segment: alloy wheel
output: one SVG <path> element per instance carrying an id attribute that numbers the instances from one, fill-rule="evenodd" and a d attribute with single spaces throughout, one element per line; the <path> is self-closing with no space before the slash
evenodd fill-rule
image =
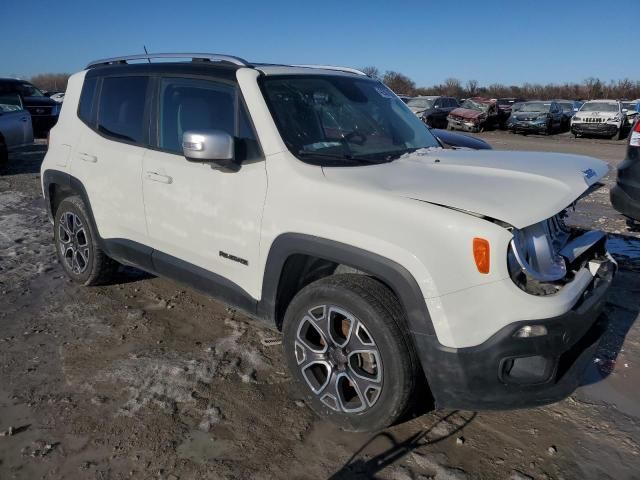
<path id="1" fill-rule="evenodd" d="M 66 211 L 59 217 L 58 236 L 58 246 L 63 260 L 68 268 L 75 274 L 81 274 L 85 272 L 90 262 L 90 248 L 87 233 L 85 227 L 79 217 L 75 213 Z"/>
<path id="2" fill-rule="evenodd" d="M 309 310 L 299 322 L 295 342 L 295 356 L 297 364 L 308 386 L 323 404 L 335 411 L 343 413 L 360 413 L 374 406 L 380 395 L 383 385 L 383 369 L 380 352 L 373 338 L 364 324 L 348 311 L 332 305 L 320 305 Z"/>

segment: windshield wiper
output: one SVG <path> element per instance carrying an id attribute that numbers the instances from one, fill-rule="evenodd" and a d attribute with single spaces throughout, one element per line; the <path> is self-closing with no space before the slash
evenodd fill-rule
<path id="1" fill-rule="evenodd" d="M 342 161 L 346 161 L 351 163 L 372 164 L 383 163 L 374 159 L 363 157 L 355 157 L 351 155 L 337 154 L 328 153 L 311 151 L 304 150 L 300 150 L 297 155 L 308 157 L 324 158 Z"/>

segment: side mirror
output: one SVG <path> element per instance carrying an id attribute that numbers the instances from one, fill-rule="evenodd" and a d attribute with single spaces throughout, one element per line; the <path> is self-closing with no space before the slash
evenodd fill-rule
<path id="1" fill-rule="evenodd" d="M 183 153 L 186 159 L 193 162 L 211 163 L 220 169 L 226 171 L 237 171 L 240 167 L 235 161 L 235 141 L 233 136 L 222 130 L 189 130 L 183 134 Z"/>
<path id="2" fill-rule="evenodd" d="M 623 113 L 627 113 L 628 111 L 628 109 L 627 108 L 623 108 L 622 111 Z"/>

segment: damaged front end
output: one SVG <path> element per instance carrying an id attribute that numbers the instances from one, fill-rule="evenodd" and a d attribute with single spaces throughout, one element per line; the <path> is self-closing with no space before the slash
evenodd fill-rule
<path id="1" fill-rule="evenodd" d="M 546 220 L 522 229 L 513 229 L 513 238 L 510 243 L 507 258 L 509 273 L 514 283 L 522 290 L 530 294 L 539 296 L 552 295 L 556 293 L 575 278 L 577 273 L 586 269 L 595 277 L 602 265 L 612 265 L 615 269 L 616 263 L 606 249 L 607 235 L 599 231 L 585 231 L 570 228 L 564 223 L 565 211 Z"/>

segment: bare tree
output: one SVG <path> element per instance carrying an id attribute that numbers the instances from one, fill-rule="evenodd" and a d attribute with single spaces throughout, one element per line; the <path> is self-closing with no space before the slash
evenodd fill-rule
<path id="1" fill-rule="evenodd" d="M 445 80 L 444 87 L 444 92 L 447 96 L 456 97 L 460 97 L 463 92 L 462 86 L 460 80 L 450 77 Z"/>
<path id="2" fill-rule="evenodd" d="M 58 92 L 62 92 L 66 91 L 67 83 L 70 74 L 66 73 L 48 73 L 44 74 L 39 74 L 30 78 L 30 82 L 37 87 L 43 90 Z"/>
<path id="3" fill-rule="evenodd" d="M 370 77 L 377 79 L 381 78 L 380 77 L 380 73 L 378 68 L 374 66 L 366 66 L 361 69 L 361 71 Z"/>
<path id="4" fill-rule="evenodd" d="M 411 95 L 415 94 L 416 87 L 415 82 L 405 75 L 401 73 L 393 71 L 386 71 L 383 77 L 382 81 L 393 91 L 397 94 Z"/>
<path id="5" fill-rule="evenodd" d="M 466 82 L 466 92 L 465 92 L 468 97 L 473 97 L 477 95 L 478 91 L 478 84 L 477 80 L 471 79 Z"/>

